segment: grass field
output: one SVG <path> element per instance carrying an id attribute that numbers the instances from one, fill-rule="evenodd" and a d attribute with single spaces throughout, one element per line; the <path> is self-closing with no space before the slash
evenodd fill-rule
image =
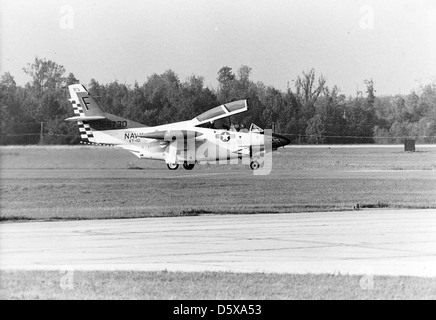
<path id="1" fill-rule="evenodd" d="M 351 148 L 328 147 L 320 148 L 291 148 L 281 149 L 273 154 L 273 172 L 266 176 L 256 176 L 244 165 L 197 165 L 193 171 L 187 171 L 182 168 L 176 171 L 169 171 L 163 162 L 140 160 L 127 152 L 110 148 L 81 146 L 77 147 L 0 147 L 1 163 L 0 174 L 1 220 L 88 219 L 124 218 L 208 213 L 230 214 L 266 213 L 349 210 L 358 203 L 365 207 L 436 208 L 436 147 L 418 147 L 418 153 L 405 153 L 401 146 L 388 148 L 379 147 Z"/>
<path id="2" fill-rule="evenodd" d="M 257 299 L 261 300 L 276 299 L 436 299 L 436 279 L 431 279 L 412 277 L 388 277 L 376 276 L 368 280 L 358 276 L 267 274 L 260 273 L 250 274 L 209 272 L 203 273 L 149 272 L 82 272 L 76 271 L 69 275 L 68 282 L 61 280 L 67 273 L 52 271 L 1 271 L 0 276 L 1 284 L 0 293 L 0 299 L 160 299 L 195 299 L 227 300 L 232 299 Z"/>
<path id="3" fill-rule="evenodd" d="M 0 184 L 1 220 L 97 219 L 206 214 L 240 214 L 350 210 L 357 203 L 364 207 L 436 208 L 436 147 L 418 147 L 418 153 L 405 153 L 401 146 L 385 148 L 377 146 L 369 147 L 306 147 L 281 149 L 273 154 L 273 172 L 266 176 L 255 176 L 245 165 L 197 165 L 193 171 L 169 171 L 163 162 L 138 160 L 128 152 L 102 147 L 0 147 Z M 436 279 L 409 277 L 374 277 L 371 289 L 361 287 L 361 276 L 339 275 L 246 274 L 213 272 L 199 273 L 159 272 L 89 272 L 75 271 L 73 275 L 73 288 L 62 289 L 60 283 L 63 273 L 55 271 L 10 271 L 0 270 L 0 299 L 261 299 L 436 299 Z"/>

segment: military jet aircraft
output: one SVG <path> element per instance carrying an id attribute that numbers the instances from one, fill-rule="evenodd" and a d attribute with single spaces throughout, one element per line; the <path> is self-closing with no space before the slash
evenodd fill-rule
<path id="1" fill-rule="evenodd" d="M 245 160 L 252 170 L 256 170 L 262 165 L 258 162 L 266 153 L 286 145 L 290 142 L 287 138 L 276 134 L 265 134 L 265 131 L 252 123 L 250 130 L 241 131 L 223 130 L 206 127 L 217 120 L 231 116 L 248 110 L 246 99 L 221 105 L 207 111 L 190 120 L 168 124 L 150 127 L 106 112 L 102 109 L 84 86 L 80 84 L 69 85 L 70 100 L 74 111 L 74 116 L 65 120 L 77 122 L 83 142 L 98 145 L 109 145 L 127 150 L 141 159 L 151 159 L 165 161 L 169 170 L 176 170 L 181 163 L 186 170 L 192 170 L 196 163 L 236 163 L 231 161 Z"/>

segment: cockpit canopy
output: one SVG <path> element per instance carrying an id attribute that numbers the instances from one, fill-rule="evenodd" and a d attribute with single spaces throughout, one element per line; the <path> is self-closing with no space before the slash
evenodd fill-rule
<path id="1" fill-rule="evenodd" d="M 221 115 L 225 115 L 225 112 L 220 105 L 203 113 L 196 117 L 200 122 L 208 121 L 211 119 Z"/>
<path id="2" fill-rule="evenodd" d="M 256 124 L 252 123 L 249 130 L 251 132 L 260 132 L 260 133 L 264 132 L 264 130 L 258 126 Z"/>
<path id="3" fill-rule="evenodd" d="M 245 111 L 248 109 L 247 105 L 246 100 L 240 100 L 218 106 L 203 113 L 196 117 L 197 121 L 200 123 L 210 122 Z"/>

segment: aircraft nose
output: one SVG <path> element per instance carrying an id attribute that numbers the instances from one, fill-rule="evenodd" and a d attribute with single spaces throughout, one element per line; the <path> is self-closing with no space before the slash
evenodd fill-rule
<path id="1" fill-rule="evenodd" d="M 273 149 L 276 149 L 280 147 L 288 145 L 290 142 L 291 141 L 287 138 L 283 136 L 276 134 L 273 133 L 272 136 L 273 137 L 272 146 Z"/>

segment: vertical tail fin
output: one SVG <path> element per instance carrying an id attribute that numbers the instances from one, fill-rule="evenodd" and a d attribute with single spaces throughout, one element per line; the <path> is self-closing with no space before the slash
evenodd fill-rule
<path id="1" fill-rule="evenodd" d="M 74 111 L 74 116 L 64 120 L 67 121 L 76 121 L 78 124 L 81 137 L 84 141 L 95 143 L 103 143 L 105 144 L 114 143 L 110 133 L 113 131 L 134 128 L 146 127 L 144 125 L 103 111 L 103 110 L 83 85 L 79 84 L 69 85 L 70 100 Z M 102 136 L 102 132 L 108 133 Z M 94 132 L 97 137 L 94 136 Z"/>
<path id="2" fill-rule="evenodd" d="M 83 85 L 79 84 L 75 84 L 69 86 L 70 99 L 69 100 L 72 104 L 74 112 L 74 116 L 65 120 L 68 121 L 77 121 L 79 128 L 79 130 L 82 140 L 93 143 L 97 142 L 93 134 L 92 130 L 90 126 L 89 121 L 97 121 L 102 120 L 106 118 L 105 113 L 99 106 Z"/>
<path id="3" fill-rule="evenodd" d="M 105 118 L 105 113 L 100 107 L 84 86 L 80 84 L 69 85 L 69 91 L 71 99 L 69 100 L 72 104 L 74 111 L 75 117 L 67 119 L 69 121 L 76 120 L 76 118 L 81 118 L 83 121 L 100 120 Z"/>

